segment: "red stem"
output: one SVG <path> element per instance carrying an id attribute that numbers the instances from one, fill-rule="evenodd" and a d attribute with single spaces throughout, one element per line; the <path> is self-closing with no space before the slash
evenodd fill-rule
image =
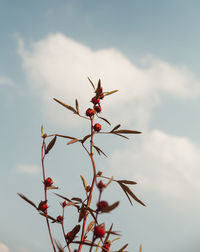
<path id="1" fill-rule="evenodd" d="M 92 194 L 94 187 L 94 186 L 96 179 L 96 167 L 93 157 L 93 138 L 94 134 L 93 127 L 93 118 L 94 120 L 93 116 L 90 120 L 91 120 L 91 133 L 90 148 L 90 152 L 86 149 L 84 145 L 83 146 L 86 150 L 91 160 L 93 169 L 93 178 L 91 187 L 90 192 L 88 197 L 87 202 L 86 208 L 88 208 L 91 201 Z M 79 245 L 78 252 L 80 252 L 82 248 L 82 242 L 84 242 L 85 238 L 85 230 L 87 215 L 86 215 L 83 220 L 82 232 L 81 237 L 81 243 Z"/>
<path id="2" fill-rule="evenodd" d="M 42 151 L 42 167 L 43 175 L 44 187 L 45 201 L 47 201 L 47 189 L 45 183 L 45 174 L 44 163 L 44 159 L 45 155 L 44 152 L 45 140 L 43 140 Z M 47 215 L 48 217 L 48 212 L 46 209 L 46 215 L 47 213 L 46 220 L 48 229 L 50 238 L 53 248 L 54 252 L 56 252 L 56 250 L 52 235 L 50 226 L 49 221 Z"/>

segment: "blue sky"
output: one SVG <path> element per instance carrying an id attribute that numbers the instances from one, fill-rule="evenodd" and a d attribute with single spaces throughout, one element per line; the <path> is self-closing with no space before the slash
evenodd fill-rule
<path id="1" fill-rule="evenodd" d="M 147 204 L 146 208 L 136 205 L 130 207 L 121 190 L 112 184 L 105 197 L 108 201 L 121 200 L 120 208 L 104 219 L 107 224 L 114 221 L 117 230 L 121 230 L 124 236 L 118 244 L 129 242 L 129 252 L 138 251 L 141 243 L 144 251 L 181 252 L 187 251 L 196 252 L 200 249 L 198 234 L 200 221 L 199 215 L 200 205 L 199 199 L 200 127 L 199 113 L 200 81 L 199 66 L 200 36 L 198 32 L 200 20 L 199 13 L 200 1 L 127 1 L 110 0 L 106 1 L 19 1 L 0 0 L 0 44 L 1 54 L 0 61 L 1 143 L 2 177 L 0 229 L 0 252 L 40 252 L 50 250 L 50 246 L 45 223 L 33 210 L 17 197 L 17 192 L 22 192 L 38 203 L 42 198 L 40 151 L 41 144 L 40 127 L 43 123 L 47 133 L 61 133 L 80 137 L 87 132 L 87 124 L 77 119 L 53 101 L 53 96 L 72 104 L 77 97 L 83 114 L 88 105 L 93 91 L 87 80 L 87 75 L 96 82 L 100 77 L 105 90 L 120 89 L 118 93 L 105 99 L 102 114 L 110 120 L 113 126 L 119 123 L 127 128 L 144 131 L 142 135 L 133 137 L 127 142 L 122 139 L 97 137 L 98 143 L 110 157 L 106 159 L 97 157 L 97 167 L 106 174 L 113 175 L 117 178 L 130 178 L 138 182 L 134 192 Z M 61 189 L 62 193 L 69 197 L 82 191 L 79 174 L 90 177 L 90 163 L 79 145 L 67 146 L 65 141 L 59 140 L 55 148 L 49 156 L 47 162 L 47 169 Z M 59 207 L 52 206 L 52 214 L 57 214 Z M 69 226 L 73 226 L 73 219 L 68 216 Z M 109 129 L 103 122 L 103 129 Z M 51 194 L 52 203 L 56 198 Z M 55 227 L 58 238 L 60 232 Z M 79 153 L 79 158 L 74 158 Z M 69 211 L 69 216 L 74 214 Z"/>

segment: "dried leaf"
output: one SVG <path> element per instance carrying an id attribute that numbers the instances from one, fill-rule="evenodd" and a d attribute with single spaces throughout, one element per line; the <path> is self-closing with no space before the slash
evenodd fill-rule
<path id="1" fill-rule="evenodd" d="M 95 90 L 96 96 L 97 99 L 101 93 L 101 80 L 99 79 L 96 91 Z"/>
<path id="2" fill-rule="evenodd" d="M 96 248 L 95 252 L 97 252 L 100 245 L 101 240 L 99 240 L 99 241 Z"/>
<path id="3" fill-rule="evenodd" d="M 107 233 L 106 237 L 104 241 L 104 245 L 108 240 L 110 235 L 111 230 L 112 232 L 113 224 L 111 224 L 109 231 Z"/>
<path id="4" fill-rule="evenodd" d="M 129 187 L 123 184 L 120 184 L 123 189 L 136 201 L 141 204 L 141 205 L 146 206 L 142 201 L 138 199 L 134 193 L 133 193 Z"/>
<path id="5" fill-rule="evenodd" d="M 88 79 L 95 91 L 95 86 L 89 77 L 88 78 Z"/>
<path id="6" fill-rule="evenodd" d="M 109 180 L 107 184 L 106 183 L 105 187 L 109 187 L 108 186 L 113 180 L 113 175 Z"/>
<path id="7" fill-rule="evenodd" d="M 120 90 L 112 90 L 114 91 L 107 92 L 103 95 L 106 96 L 110 95 L 119 91 Z"/>
<path id="8" fill-rule="evenodd" d="M 121 129 L 123 130 L 118 130 L 113 132 L 118 133 L 131 134 L 140 134 L 143 132 L 131 130 L 127 130 L 123 129 L 125 130 Z"/>
<path id="9" fill-rule="evenodd" d="M 78 100 L 76 98 L 75 102 L 76 104 L 76 109 L 78 115 L 79 113 L 79 109 Z"/>
<path id="10" fill-rule="evenodd" d="M 86 233 L 88 233 L 93 227 L 95 223 L 94 219 L 93 221 L 90 222 L 87 228 Z"/>
<path id="11" fill-rule="evenodd" d="M 85 205 L 83 205 L 80 210 L 78 222 L 82 222 L 80 221 L 85 217 L 86 213 L 86 208 L 83 206 Z"/>
<path id="12" fill-rule="evenodd" d="M 73 144 L 79 141 L 79 139 L 73 139 L 66 144 L 68 145 Z"/>
<path id="13" fill-rule="evenodd" d="M 127 192 L 126 191 L 122 186 L 123 185 L 119 183 L 119 184 L 123 190 L 127 197 L 131 205 L 133 205 L 131 200 Z"/>
<path id="14" fill-rule="evenodd" d="M 140 244 L 139 252 L 142 252 L 142 244 Z"/>
<path id="15" fill-rule="evenodd" d="M 63 199 L 68 201 L 71 202 L 71 200 L 59 194 L 55 193 L 54 194 L 62 198 Z"/>
<path id="16" fill-rule="evenodd" d="M 105 118 L 99 116 L 97 117 L 103 120 L 109 124 L 110 125 L 112 124 Z"/>
<path id="17" fill-rule="evenodd" d="M 62 102 L 55 98 L 53 98 L 54 100 L 63 106 L 76 114 L 77 114 L 77 112 L 73 107 L 66 104 Z"/>
<path id="18" fill-rule="evenodd" d="M 44 129 L 43 131 L 44 128 L 42 124 L 41 127 L 41 135 L 43 135 Z"/>
<path id="19" fill-rule="evenodd" d="M 48 154 L 49 152 L 53 147 L 56 141 L 57 137 L 55 136 L 50 142 L 47 147 L 45 151 L 45 154 Z"/>
<path id="20" fill-rule="evenodd" d="M 138 183 L 130 180 L 117 180 L 117 182 L 127 184 L 136 184 Z"/>
<path id="21" fill-rule="evenodd" d="M 112 132 L 119 128 L 121 125 L 119 124 L 115 126 L 110 132 Z"/>
<path id="22" fill-rule="evenodd" d="M 77 197 L 74 197 L 70 199 L 76 201 L 77 201 L 81 203 L 82 203 L 82 199 Z"/>
<path id="23" fill-rule="evenodd" d="M 115 132 L 110 132 L 110 133 L 120 136 L 124 138 L 129 139 L 128 137 L 122 135 Z"/>
<path id="24" fill-rule="evenodd" d="M 54 186 L 50 186 L 45 188 L 48 190 L 51 189 L 58 189 L 58 187 Z"/>
<path id="25" fill-rule="evenodd" d="M 76 225 L 72 230 L 70 233 L 69 240 L 68 239 L 68 244 L 72 242 L 74 239 L 76 235 L 80 230 L 80 225 Z"/>
<path id="26" fill-rule="evenodd" d="M 37 209 L 37 207 L 34 202 L 33 202 L 27 198 L 27 197 L 22 194 L 18 193 L 19 196 L 23 199 L 30 204 L 35 208 Z"/>
<path id="27" fill-rule="evenodd" d="M 93 145 L 94 149 L 95 148 L 99 155 L 101 155 L 101 152 L 104 156 L 108 157 L 107 156 L 99 147 Z"/>
<path id="28" fill-rule="evenodd" d="M 51 221 L 56 222 L 56 219 L 51 216 L 46 214 L 47 213 L 41 212 L 40 211 L 40 215 L 41 215 L 47 218 L 53 220 Z"/>
<path id="29" fill-rule="evenodd" d="M 128 245 L 128 243 L 125 245 L 119 250 L 116 252 L 123 252 L 124 250 Z"/>
<path id="30" fill-rule="evenodd" d="M 69 136 L 62 135 L 58 134 L 56 134 L 56 136 L 64 138 L 73 139 L 77 139 L 77 138 Z"/>
<path id="31" fill-rule="evenodd" d="M 113 210 L 119 205 L 119 201 L 116 202 L 111 205 L 107 206 L 108 207 L 103 208 L 101 212 L 106 213 L 107 213 Z"/>
<path id="32" fill-rule="evenodd" d="M 112 243 L 122 238 L 118 237 L 114 239 L 113 239 L 111 243 Z"/>
<path id="33" fill-rule="evenodd" d="M 85 179 L 82 175 L 79 176 L 81 177 L 83 184 L 84 188 L 86 192 L 86 196 L 87 194 L 87 183 Z"/>
<path id="34" fill-rule="evenodd" d="M 88 135 L 87 135 L 80 141 L 83 143 L 92 135 L 90 134 Z"/>

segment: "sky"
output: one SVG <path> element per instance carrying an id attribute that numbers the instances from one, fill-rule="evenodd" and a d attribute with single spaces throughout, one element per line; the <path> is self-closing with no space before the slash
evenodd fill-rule
<path id="1" fill-rule="evenodd" d="M 90 100 L 94 94 L 87 76 L 96 84 L 100 77 L 104 91 L 119 89 L 117 93 L 106 97 L 102 102 L 102 116 L 110 120 L 112 127 L 99 120 L 104 131 L 111 130 L 116 125 L 121 123 L 121 128 L 143 131 L 141 135 L 130 136 L 129 140 L 112 136 L 103 135 L 95 136 L 95 142 L 109 157 L 95 156 L 97 169 L 102 171 L 105 176 L 113 176 L 117 179 L 131 179 L 139 184 L 132 186 L 133 192 L 148 206 L 144 207 L 135 202 L 131 207 L 125 195 L 113 181 L 104 194 L 104 199 L 111 203 L 120 200 L 120 206 L 111 213 L 101 217 L 107 228 L 114 222 L 114 230 L 120 231 L 122 235 L 121 239 L 113 243 L 113 249 L 119 249 L 124 243 L 129 243 L 128 252 L 138 252 L 141 243 L 144 251 L 199 252 L 200 246 L 198 234 L 200 230 L 200 203 L 199 199 L 200 187 L 200 136 L 199 132 L 200 126 L 199 112 L 200 102 L 200 73 L 199 64 L 200 39 L 199 28 L 200 20 L 199 11 L 200 1 L 172 0 L 165 1 L 151 0 L 125 0 L 94 1 L 66 0 L 21 1 L 0 0 L 0 65 L 1 157 L 1 178 L 0 252 L 42 252 L 51 250 L 45 220 L 33 209 L 19 198 L 17 193 L 22 193 L 38 204 L 43 198 L 41 159 L 41 125 L 44 125 L 44 131 L 48 134 L 58 133 L 81 138 L 89 132 L 89 124 L 52 100 L 55 97 L 72 106 L 77 98 L 82 115 L 91 105 Z M 67 197 L 85 197 L 80 174 L 86 178 L 89 184 L 92 178 L 90 161 L 79 144 L 67 145 L 65 140 L 59 138 L 55 146 L 49 154 L 45 163 L 48 175 L 54 179 L 54 184 L 59 186 L 59 192 Z M 53 193 L 49 193 L 49 212 L 54 216 L 60 215 L 59 200 Z M 76 216 L 71 209 L 66 209 L 66 229 L 70 230 L 76 223 Z M 55 239 L 63 243 L 58 225 L 54 224 Z"/>

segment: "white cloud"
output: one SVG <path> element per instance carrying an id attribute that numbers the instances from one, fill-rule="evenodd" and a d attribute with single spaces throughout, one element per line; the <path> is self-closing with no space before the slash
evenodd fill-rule
<path id="1" fill-rule="evenodd" d="M 156 193 L 162 196 L 166 199 L 182 200 L 197 199 L 200 192 L 200 171 L 199 167 L 200 161 L 200 147 L 191 142 L 190 140 L 184 137 L 171 136 L 159 130 L 155 130 L 142 136 L 142 141 L 138 146 L 135 142 L 130 148 L 113 152 L 112 157 L 108 164 L 111 168 L 110 172 L 118 177 L 127 178 L 137 181 L 140 185 L 140 191 L 143 187 L 147 191 Z"/>
<path id="2" fill-rule="evenodd" d="M 29 164 L 18 164 L 16 167 L 18 172 L 20 173 L 27 174 L 35 174 L 39 173 L 40 169 L 37 165 Z"/>
<path id="3" fill-rule="evenodd" d="M 9 248 L 4 244 L 5 243 L 0 242 L 0 252 L 10 252 Z"/>
<path id="4" fill-rule="evenodd" d="M 92 89 L 86 78 L 88 76 L 96 83 L 101 77 L 105 92 L 106 91 L 117 89 L 121 91 L 103 101 L 103 110 L 112 115 L 112 120 L 116 122 L 126 121 L 130 124 L 142 128 L 147 126 L 151 116 L 152 109 L 156 106 L 161 103 L 162 95 L 168 95 L 183 98 L 192 98 L 199 95 L 200 90 L 199 81 L 185 68 L 171 65 L 161 60 L 151 57 L 147 57 L 142 61 L 143 66 L 138 66 L 129 61 L 120 51 L 113 49 L 105 49 L 94 51 L 84 45 L 58 33 L 50 35 L 44 39 L 37 42 L 33 43 L 31 49 L 25 49 L 22 40 L 19 40 L 19 52 L 23 60 L 24 67 L 31 85 L 35 92 L 41 99 L 43 104 L 41 111 L 56 123 L 68 125 L 67 127 L 80 126 L 80 121 L 75 119 L 70 113 L 66 113 L 65 109 L 60 107 L 51 99 L 55 97 L 69 104 L 74 104 L 75 97 L 79 99 L 83 114 L 90 103 L 88 102 L 92 95 Z"/>
<path id="5" fill-rule="evenodd" d="M 13 86 L 11 87 L 15 86 L 15 84 L 11 79 L 6 76 L 0 76 L 0 86 L 5 86 L 3 85 L 8 86 Z"/>

